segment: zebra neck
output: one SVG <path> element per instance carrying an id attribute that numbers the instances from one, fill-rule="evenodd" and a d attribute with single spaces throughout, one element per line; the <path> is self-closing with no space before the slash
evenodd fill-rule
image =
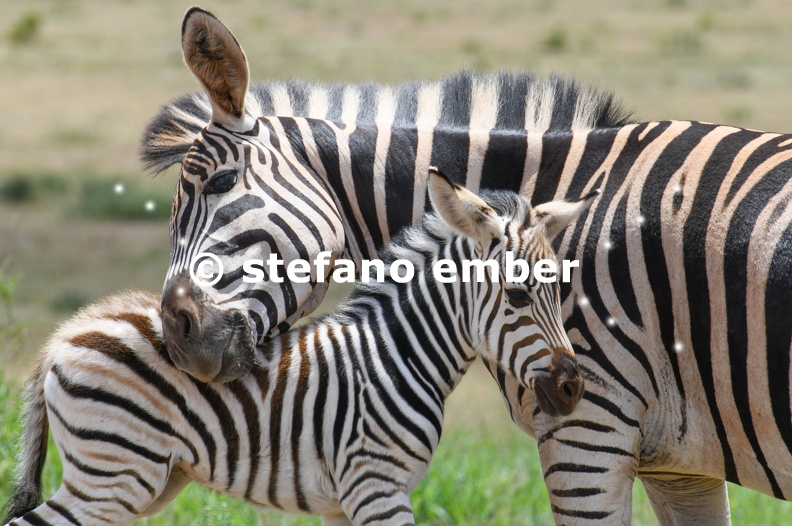
<path id="1" fill-rule="evenodd" d="M 574 173 L 575 167 L 567 167 L 566 160 L 578 154 L 591 131 L 540 132 L 442 127 L 351 125 L 315 119 L 280 118 L 290 123 L 283 129 L 301 131 L 295 141 L 303 148 L 306 161 L 315 171 L 333 196 L 346 230 L 346 256 L 356 261 L 375 258 L 392 237 L 405 227 L 418 224 L 423 214 L 430 206 L 426 186 L 429 166 L 435 165 L 455 181 L 474 191 L 485 188 L 517 191 L 538 203 L 565 196 L 568 187 L 563 186 L 575 176 L 577 185 L 583 186 L 597 173 L 594 165 L 580 165 L 584 172 Z M 607 150 L 620 129 L 595 130 Z"/>
<path id="2" fill-rule="evenodd" d="M 330 314 L 281 335 L 263 348 L 263 369 L 284 363 L 284 355 L 312 356 L 318 351 L 327 363 L 345 364 L 350 369 L 360 371 L 365 378 L 378 378 L 377 382 L 387 385 L 395 384 L 400 392 L 408 385 L 413 392 L 420 390 L 427 399 L 437 401 L 440 406 L 460 381 L 477 354 L 471 346 L 467 316 L 468 309 L 459 307 L 470 302 L 459 285 L 448 284 L 444 291 L 426 272 L 416 267 L 416 278 L 410 282 L 398 284 L 389 282 L 357 287 L 346 301 Z"/>

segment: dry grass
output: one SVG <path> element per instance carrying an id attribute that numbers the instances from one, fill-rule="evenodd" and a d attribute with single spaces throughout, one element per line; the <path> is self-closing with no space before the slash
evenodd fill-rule
<path id="1" fill-rule="evenodd" d="M 657 2 L 568 0 L 562 3 L 539 0 L 434 2 L 341 0 L 330 3 L 317 0 L 274 0 L 263 5 L 251 0 L 239 0 L 231 5 L 212 0 L 204 3 L 232 28 L 247 51 L 254 79 L 375 80 L 393 82 L 415 77 L 435 78 L 463 67 L 491 70 L 506 67 L 560 73 L 614 90 L 644 119 L 683 118 L 732 123 L 761 129 L 784 130 L 792 117 L 792 101 L 787 94 L 792 83 L 792 7 L 780 1 L 714 1 L 670 0 Z M 197 86 L 181 60 L 179 42 L 180 19 L 186 6 L 171 2 L 138 1 L 116 2 L 66 0 L 15 2 L 0 0 L 5 30 L 0 45 L 0 115 L 4 116 L 0 132 L 0 184 L 14 173 L 84 173 L 98 178 L 141 177 L 135 149 L 142 129 L 161 103 Z M 161 253 L 166 234 L 165 225 L 93 225 L 78 219 L 61 220 L 65 207 L 53 199 L 35 208 L 0 206 L 0 269 L 26 275 L 20 287 L 21 311 L 34 325 L 29 342 L 35 348 L 61 314 L 50 311 L 65 286 L 82 290 L 87 299 L 125 287 L 159 288 L 165 269 L 164 257 L 143 267 L 133 263 L 144 254 Z M 9 32 L 32 13 L 41 21 L 35 36 L 25 43 L 14 42 Z M 169 197 L 172 175 L 142 183 Z M 113 245 L 85 236 L 95 228 L 120 239 Z M 121 241 L 128 235 L 138 236 L 133 243 Z"/>

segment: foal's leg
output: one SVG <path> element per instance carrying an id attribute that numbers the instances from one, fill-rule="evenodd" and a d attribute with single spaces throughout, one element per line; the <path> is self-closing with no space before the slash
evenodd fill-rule
<path id="1" fill-rule="evenodd" d="M 154 515 L 161 511 L 177 497 L 192 480 L 184 472 L 175 467 L 171 472 L 165 487 L 156 500 L 147 508 L 141 513 L 140 517 L 146 517 Z"/>

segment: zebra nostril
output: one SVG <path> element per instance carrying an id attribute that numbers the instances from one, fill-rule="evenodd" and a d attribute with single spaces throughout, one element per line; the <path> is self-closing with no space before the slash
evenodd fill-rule
<path id="1" fill-rule="evenodd" d="M 572 380 L 565 380 L 561 385 L 559 391 L 559 397 L 563 403 L 569 404 L 576 401 L 578 397 L 579 393 L 579 382 Z"/>
<path id="2" fill-rule="evenodd" d="M 178 322 L 180 326 L 181 330 L 181 335 L 184 342 L 190 341 L 189 340 L 192 328 L 192 324 L 190 319 L 187 315 L 182 313 L 178 315 Z"/>

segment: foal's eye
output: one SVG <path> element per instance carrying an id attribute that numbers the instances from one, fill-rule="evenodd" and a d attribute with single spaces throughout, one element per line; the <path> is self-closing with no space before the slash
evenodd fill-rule
<path id="1" fill-rule="evenodd" d="M 519 288 L 511 288 L 506 290 L 506 294 L 510 303 L 517 308 L 522 308 L 530 305 L 534 303 L 533 299 L 526 289 Z"/>
<path id="2" fill-rule="evenodd" d="M 203 192 L 205 194 L 218 194 L 227 192 L 234 186 L 237 180 L 237 175 L 236 171 L 227 171 L 216 174 L 206 185 Z"/>

